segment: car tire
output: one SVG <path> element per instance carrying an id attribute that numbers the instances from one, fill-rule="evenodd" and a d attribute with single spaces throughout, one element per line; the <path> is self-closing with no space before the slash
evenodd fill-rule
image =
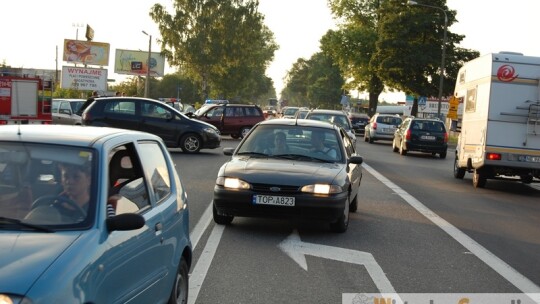
<path id="1" fill-rule="evenodd" d="M 392 151 L 394 152 L 398 152 L 398 150 L 399 150 L 397 146 L 396 147 L 395 139 L 393 139 L 392 144 Z"/>
<path id="2" fill-rule="evenodd" d="M 533 176 L 531 175 L 522 175 L 524 176 L 520 176 L 520 178 L 522 182 L 522 183 L 527 184 L 528 184 L 532 183 L 533 179 Z"/>
<path id="3" fill-rule="evenodd" d="M 356 212 L 358 208 L 358 196 L 357 194 L 349 204 L 349 212 Z"/>
<path id="4" fill-rule="evenodd" d="M 475 169 L 474 170 L 473 174 L 473 178 L 472 180 L 474 188 L 484 188 L 486 184 L 487 180 L 486 174 L 481 171 L 483 170 Z"/>
<path id="5" fill-rule="evenodd" d="M 244 138 L 249 132 L 251 129 L 251 127 L 242 127 L 239 134 L 240 138 Z"/>
<path id="6" fill-rule="evenodd" d="M 199 152 L 201 148 L 202 142 L 201 138 L 198 135 L 194 134 L 186 134 L 181 138 L 180 143 L 180 147 L 184 153 L 197 153 Z"/>
<path id="7" fill-rule="evenodd" d="M 463 179 L 464 176 L 466 171 L 465 170 L 465 169 L 458 166 L 458 161 L 457 156 L 454 161 L 454 168 L 453 173 L 455 178 L 459 179 Z"/>
<path id="8" fill-rule="evenodd" d="M 214 204 L 213 206 L 213 218 L 214 222 L 220 225 L 229 225 L 232 221 L 235 218 L 232 216 L 218 215 L 217 209 Z"/>
<path id="9" fill-rule="evenodd" d="M 237 139 L 241 137 L 237 134 L 231 134 L 230 136 L 232 137 L 230 138 Z"/>
<path id="10" fill-rule="evenodd" d="M 447 155 L 447 152 L 445 151 L 440 153 L 439 154 L 441 159 L 445 159 Z"/>
<path id="11" fill-rule="evenodd" d="M 337 221 L 330 224 L 330 228 L 332 232 L 341 233 L 345 232 L 347 230 L 349 222 L 349 208 L 350 200 L 348 200 L 345 205 L 343 212 Z"/>
<path id="12" fill-rule="evenodd" d="M 178 269 L 174 283 L 168 303 L 169 304 L 173 304 L 180 303 L 184 304 L 188 303 L 189 279 L 189 268 L 187 263 L 184 257 L 182 257 Z"/>
<path id="13" fill-rule="evenodd" d="M 367 131 L 364 135 L 364 141 L 367 142 L 369 141 L 367 134 Z"/>

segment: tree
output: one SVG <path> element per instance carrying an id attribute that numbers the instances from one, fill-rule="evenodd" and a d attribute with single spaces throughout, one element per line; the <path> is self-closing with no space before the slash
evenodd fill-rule
<path id="1" fill-rule="evenodd" d="M 283 98 L 288 100 L 290 105 L 315 107 L 320 106 L 333 108 L 339 104 L 343 86 L 345 81 L 338 67 L 334 62 L 331 57 L 326 56 L 323 52 L 315 53 L 308 61 L 302 58 L 298 59 L 286 76 L 286 86 L 281 94 Z"/>
<path id="2" fill-rule="evenodd" d="M 387 85 L 405 92 L 406 94 L 416 96 L 413 109 L 417 107 L 417 96 L 438 96 L 442 44 L 444 31 L 444 14 L 436 9 L 417 6 L 407 6 L 400 0 L 385 0 L 381 7 L 381 22 L 375 57 L 378 64 L 377 72 Z M 464 36 L 452 33 L 447 30 L 447 36 L 445 70 L 443 81 L 443 96 L 452 95 L 459 67 L 465 62 L 479 56 L 478 52 L 454 46 L 463 40 Z M 445 10 L 448 17 L 447 29 L 455 22 L 455 11 L 448 10 L 445 0 L 432 0 L 429 5 L 439 7 Z"/>
<path id="3" fill-rule="evenodd" d="M 272 33 L 263 23 L 264 18 L 258 11 L 258 0 L 174 0 L 174 15 L 169 14 L 161 4 L 155 4 L 150 13 L 151 18 L 158 24 L 162 39 L 162 52 L 172 66 L 176 66 L 185 71 L 186 75 L 201 84 L 201 90 L 205 99 L 210 94 L 225 98 L 232 96 L 249 96 L 265 94 L 257 90 L 262 89 L 266 90 L 270 89 L 264 75 L 266 67 L 272 60 L 277 47 Z"/>
<path id="4" fill-rule="evenodd" d="M 384 85 L 377 72 L 377 63 L 374 56 L 376 48 L 376 43 L 378 39 L 379 13 L 380 1 L 364 0 L 329 0 L 329 4 L 333 14 L 344 21 L 338 31 L 330 31 L 321 39 L 321 48 L 333 58 L 339 65 L 341 70 L 348 81 L 345 87 L 347 89 L 356 89 L 360 91 L 367 91 L 369 94 L 369 115 L 375 114 L 379 96 L 384 91 Z"/>

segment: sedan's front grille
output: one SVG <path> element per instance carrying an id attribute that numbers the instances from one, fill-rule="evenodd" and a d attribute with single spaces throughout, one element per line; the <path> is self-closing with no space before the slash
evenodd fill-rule
<path id="1" fill-rule="evenodd" d="M 301 189 L 297 186 L 282 185 L 264 184 L 252 184 L 253 188 L 253 191 L 263 193 L 286 194 L 299 193 Z"/>

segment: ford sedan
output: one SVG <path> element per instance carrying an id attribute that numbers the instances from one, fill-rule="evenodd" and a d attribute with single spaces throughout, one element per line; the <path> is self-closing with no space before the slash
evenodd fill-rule
<path id="1" fill-rule="evenodd" d="M 346 232 L 349 222 L 349 212 L 357 211 L 359 188 L 362 176 L 362 157 L 358 155 L 352 142 L 346 131 L 337 125 L 311 120 L 274 119 L 258 123 L 236 149 L 226 147 L 223 154 L 233 156 L 219 170 L 214 188 L 213 211 L 214 221 L 219 224 L 230 224 L 235 216 L 250 217 L 298 218 L 329 223 L 332 231 L 339 232 Z"/>

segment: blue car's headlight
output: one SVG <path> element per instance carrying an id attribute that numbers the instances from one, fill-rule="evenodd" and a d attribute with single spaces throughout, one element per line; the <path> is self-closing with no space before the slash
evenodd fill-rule
<path id="1" fill-rule="evenodd" d="M 0 294 L 0 304 L 12 304 L 16 303 L 21 304 L 32 304 L 32 301 L 24 297 L 16 295 L 6 294 Z"/>
<path id="2" fill-rule="evenodd" d="M 224 177 L 218 177 L 216 181 L 216 184 L 230 189 L 237 189 L 246 190 L 251 189 L 251 185 L 248 183 L 242 180 L 236 178 Z"/>
<path id="3" fill-rule="evenodd" d="M 302 186 L 301 191 L 306 193 L 323 194 L 333 194 L 340 193 L 343 191 L 341 187 L 337 185 L 321 184 L 314 184 L 310 185 Z"/>

